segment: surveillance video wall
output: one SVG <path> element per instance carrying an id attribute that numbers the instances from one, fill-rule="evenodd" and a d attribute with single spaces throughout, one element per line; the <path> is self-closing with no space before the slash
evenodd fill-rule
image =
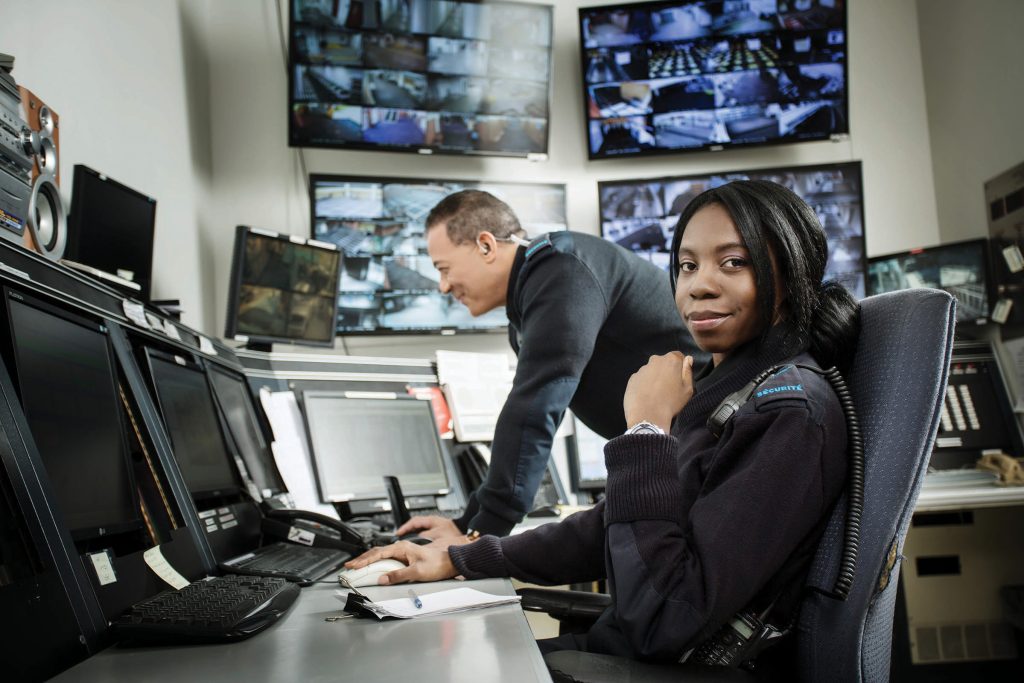
<path id="1" fill-rule="evenodd" d="M 664 2 L 588 7 L 579 10 L 590 157 L 595 158 L 823 139 L 848 132 L 846 16 L 843 0 L 756 0 Z"/>
<path id="2" fill-rule="evenodd" d="M 521 156 L 547 153 L 548 99 L 553 8 L 547 6 L 496 2 L 481 3 L 438 0 L 296 0 L 292 1 L 289 141 L 294 146 L 335 147 Z"/>
<path id="3" fill-rule="evenodd" d="M 530 237 L 567 228 L 564 185 L 550 184 L 505 183 L 350 176 L 312 175 L 311 180 L 312 238 L 339 246 L 343 252 L 341 278 L 339 288 L 337 334 L 435 333 L 445 331 L 481 331 L 503 329 L 509 323 L 503 307 L 474 318 L 460 302 L 438 290 L 440 277 L 426 251 L 425 220 L 431 209 L 445 196 L 467 188 L 488 191 L 510 205 Z"/>
<path id="4" fill-rule="evenodd" d="M 860 162 L 807 166 L 623 181 L 599 182 L 599 194 L 602 236 L 629 249 L 662 268 L 668 270 L 672 236 L 680 215 L 688 203 L 703 191 L 740 179 L 761 179 L 776 182 L 794 191 L 815 210 L 828 238 L 829 252 L 825 278 L 840 281 L 857 299 L 865 297 L 865 256 L 862 180 Z"/>

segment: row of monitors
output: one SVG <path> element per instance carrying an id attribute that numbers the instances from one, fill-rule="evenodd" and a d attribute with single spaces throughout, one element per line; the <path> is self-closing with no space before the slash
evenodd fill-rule
<path id="1" fill-rule="evenodd" d="M 71 537 L 80 542 L 143 529 L 146 517 L 140 504 L 137 471 L 130 454 L 133 434 L 142 439 L 124 387 L 124 371 L 117 362 L 105 325 L 15 291 L 5 292 L 10 332 L 10 369 L 18 387 L 23 409 Z M 135 350 L 168 435 L 180 473 L 198 511 L 238 501 L 246 489 L 259 499 L 286 492 L 263 431 L 261 414 L 243 374 L 214 362 L 200 362 L 172 350 L 141 345 Z M 383 474 L 398 476 L 407 495 L 444 495 L 450 490 L 441 443 L 429 400 L 351 398 L 338 391 L 305 392 L 303 404 L 317 481 L 323 502 L 386 499 Z"/>
<path id="2" fill-rule="evenodd" d="M 311 242 L 254 229 L 238 229 L 226 331 L 227 337 L 250 342 L 293 341 L 331 346 L 335 335 L 467 332 L 501 330 L 508 324 L 503 308 L 474 318 L 462 304 L 438 291 L 439 276 L 426 251 L 425 219 L 431 208 L 449 194 L 467 188 L 485 189 L 510 204 L 530 236 L 567 228 L 564 185 L 492 183 L 312 174 L 310 181 Z M 739 179 L 765 179 L 784 185 L 800 196 L 815 210 L 828 238 L 830 254 L 825 277 L 841 282 L 856 298 L 910 286 L 930 286 L 948 290 L 959 300 L 959 320 L 987 323 L 992 302 L 986 243 L 979 241 L 866 259 L 862 169 L 859 162 L 851 162 L 598 183 L 601 235 L 667 271 L 672 233 L 685 206 L 702 191 Z M 317 261 L 315 281 L 298 263 Z"/>
<path id="3" fill-rule="evenodd" d="M 518 3 L 440 0 L 296 0 L 290 4 L 289 144 L 303 146 L 525 156 L 547 153 L 553 17 L 553 6 Z M 844 1 L 751 0 L 746 2 L 663 0 L 580 8 L 578 14 L 588 151 L 591 159 L 825 139 L 848 133 L 847 19 Z"/>

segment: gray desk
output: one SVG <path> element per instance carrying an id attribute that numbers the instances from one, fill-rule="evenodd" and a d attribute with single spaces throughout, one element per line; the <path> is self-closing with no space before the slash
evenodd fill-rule
<path id="1" fill-rule="evenodd" d="M 304 589 L 295 604 L 278 623 L 246 641 L 223 645 L 206 645 L 148 648 L 108 648 L 51 680 L 61 683 L 85 681 L 146 681 L 150 683 L 190 681 L 258 683 L 262 681 L 314 683 L 332 681 L 424 683 L 497 681 L 518 682 L 551 680 L 520 606 L 508 605 L 444 616 L 385 622 L 367 619 L 345 619 L 329 624 L 324 617 L 341 613 L 342 604 L 335 596 L 337 585 L 320 584 Z M 416 586 L 421 594 L 466 585 L 494 594 L 513 594 L 508 580 L 492 579 L 472 582 L 443 582 Z M 362 588 L 371 599 L 385 599 L 406 595 L 407 586 Z"/>
<path id="2" fill-rule="evenodd" d="M 915 512 L 935 512 L 1008 506 L 1013 505 L 1024 505 L 1024 486 L 1012 486 L 1008 487 L 989 485 L 985 486 L 952 487 L 948 488 L 922 486 L 915 508 Z"/>

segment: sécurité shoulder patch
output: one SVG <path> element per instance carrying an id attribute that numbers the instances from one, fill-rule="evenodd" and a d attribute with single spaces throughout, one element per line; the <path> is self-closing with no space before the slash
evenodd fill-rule
<path id="1" fill-rule="evenodd" d="M 755 409 L 759 409 L 765 406 L 782 401 L 793 401 L 804 402 L 808 400 L 804 385 L 804 380 L 799 369 L 793 365 L 786 365 L 758 386 L 752 396 Z"/>

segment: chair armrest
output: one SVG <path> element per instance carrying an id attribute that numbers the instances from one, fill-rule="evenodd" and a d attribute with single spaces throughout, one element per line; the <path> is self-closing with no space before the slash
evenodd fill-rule
<path id="1" fill-rule="evenodd" d="M 594 593 L 579 591 L 546 589 L 528 588 L 521 588 L 516 591 L 522 598 L 521 606 L 524 610 L 542 612 L 546 612 L 552 617 L 559 620 L 570 619 L 579 619 L 595 621 L 611 603 L 611 599 L 609 595 L 602 593 Z"/>

